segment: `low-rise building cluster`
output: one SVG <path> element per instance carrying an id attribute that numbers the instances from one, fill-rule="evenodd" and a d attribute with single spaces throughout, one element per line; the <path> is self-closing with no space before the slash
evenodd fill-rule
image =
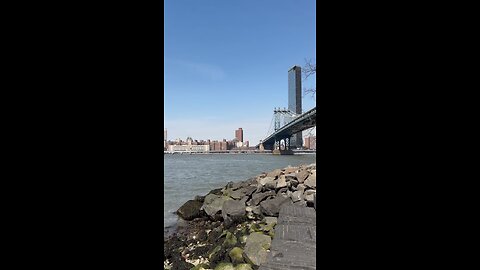
<path id="1" fill-rule="evenodd" d="M 174 152 L 204 152 L 217 151 L 240 150 L 252 150 L 255 148 L 249 146 L 249 141 L 243 141 L 243 131 L 240 127 L 235 133 L 236 138 L 228 141 L 224 139 L 220 141 L 216 140 L 193 140 L 190 136 L 184 141 L 181 139 L 177 139 L 173 141 L 167 139 L 167 132 L 165 128 L 164 135 L 164 150 Z"/>

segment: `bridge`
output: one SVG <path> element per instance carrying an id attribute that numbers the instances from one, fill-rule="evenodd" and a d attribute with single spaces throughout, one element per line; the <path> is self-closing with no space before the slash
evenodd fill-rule
<path id="1" fill-rule="evenodd" d="M 298 116 L 291 112 L 287 110 L 274 110 L 276 117 L 275 126 L 275 130 L 272 134 L 267 137 L 259 144 L 256 146 L 260 149 L 265 149 L 272 150 L 279 149 L 283 141 L 284 150 L 290 150 L 290 138 L 295 134 L 302 131 L 316 126 L 316 106 L 314 108 Z M 281 126 L 280 115 L 283 115 L 285 120 L 283 126 Z"/>

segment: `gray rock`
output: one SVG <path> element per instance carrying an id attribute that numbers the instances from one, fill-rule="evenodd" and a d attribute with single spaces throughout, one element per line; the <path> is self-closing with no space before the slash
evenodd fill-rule
<path id="1" fill-rule="evenodd" d="M 260 206 L 254 206 L 256 207 L 252 207 L 252 212 L 257 215 L 260 215 L 261 213 Z"/>
<path id="2" fill-rule="evenodd" d="M 289 181 L 293 179 L 297 179 L 296 177 L 296 173 L 287 173 L 289 174 L 285 174 L 285 177 L 287 181 Z"/>
<path id="3" fill-rule="evenodd" d="M 275 178 L 279 176 L 279 175 L 283 173 L 281 169 L 277 169 L 273 171 L 272 171 L 268 173 L 267 172 L 267 177 L 271 177 Z"/>
<path id="4" fill-rule="evenodd" d="M 277 195 L 276 194 L 275 191 L 271 190 L 273 191 L 269 191 L 261 193 L 257 193 L 252 195 L 251 205 L 253 206 L 257 206 L 260 202 L 268 197 Z"/>
<path id="5" fill-rule="evenodd" d="M 309 175 L 310 174 L 309 171 L 305 170 L 302 170 L 296 174 L 296 176 L 297 180 L 301 183 L 303 183 L 305 180 Z"/>
<path id="6" fill-rule="evenodd" d="M 306 180 L 305 180 L 304 184 L 309 187 L 312 188 L 316 188 L 316 172 L 311 174 L 310 174 Z"/>
<path id="7" fill-rule="evenodd" d="M 275 217 L 265 217 L 265 222 L 267 225 L 274 224 L 274 225 L 277 224 L 278 219 Z"/>
<path id="8" fill-rule="evenodd" d="M 262 213 L 266 216 L 274 216 L 278 217 L 281 205 L 288 202 L 292 202 L 291 201 L 288 197 L 277 196 L 275 198 L 263 201 L 260 204 L 260 209 Z"/>
<path id="9" fill-rule="evenodd" d="M 218 195 L 209 193 L 207 196 L 205 196 L 204 200 L 204 204 L 208 204 L 212 203 L 215 199 L 217 199 L 222 196 L 220 195 Z"/>
<path id="10" fill-rule="evenodd" d="M 203 204 L 202 202 L 195 200 L 189 200 L 178 209 L 177 212 L 178 215 L 185 220 L 191 220 L 195 218 L 200 216 L 201 211 L 200 210 Z"/>
<path id="11" fill-rule="evenodd" d="M 305 190 L 304 193 L 306 195 L 311 195 L 316 193 L 316 190 L 308 189 L 309 190 Z"/>
<path id="12" fill-rule="evenodd" d="M 303 196 L 303 192 L 301 191 L 296 191 L 291 194 L 291 198 L 293 202 L 296 202 L 304 199 Z"/>
<path id="13" fill-rule="evenodd" d="M 222 210 L 223 204 L 227 201 L 231 200 L 233 199 L 227 196 L 222 196 L 212 195 L 216 197 L 210 197 L 210 199 L 208 194 L 202 207 L 202 208 L 210 217 L 215 218 L 215 216 L 218 212 Z"/>
<path id="14" fill-rule="evenodd" d="M 243 255 L 247 262 L 257 266 L 266 262 L 268 253 L 267 251 L 270 247 L 272 241 L 270 237 L 259 232 L 255 232 L 250 234 L 247 238 L 246 243 L 244 249 Z"/>
<path id="15" fill-rule="evenodd" d="M 287 187 L 286 177 L 283 175 L 281 175 L 278 180 L 276 185 L 276 189 L 280 189 L 281 188 Z"/>
<path id="16" fill-rule="evenodd" d="M 257 190 L 257 186 L 256 185 L 254 186 L 249 186 L 245 187 L 245 194 L 246 196 L 250 196 Z"/>
<path id="17" fill-rule="evenodd" d="M 276 194 L 285 193 L 289 190 L 287 189 L 289 188 L 285 187 L 280 189 L 276 192 L 278 193 Z"/>
<path id="18" fill-rule="evenodd" d="M 266 176 L 268 177 L 260 178 L 258 181 L 259 184 L 263 186 L 268 182 L 276 180 L 275 179 L 274 177 L 270 177 Z"/>
<path id="19" fill-rule="evenodd" d="M 232 189 L 232 190 L 236 190 L 242 188 L 243 188 L 249 185 L 248 181 L 247 183 L 248 179 L 247 181 L 242 181 L 234 183 L 233 182 Z"/>
<path id="20" fill-rule="evenodd" d="M 232 198 L 238 200 L 245 196 L 245 193 L 241 190 L 237 190 L 233 191 L 228 195 Z"/>
<path id="21" fill-rule="evenodd" d="M 243 197 L 239 202 L 244 206 L 246 205 L 246 201 L 250 198 L 246 196 L 247 197 Z"/>
<path id="22" fill-rule="evenodd" d="M 270 180 L 270 181 L 265 182 L 264 188 L 267 190 L 275 190 L 277 183 L 278 182 L 274 180 Z"/>

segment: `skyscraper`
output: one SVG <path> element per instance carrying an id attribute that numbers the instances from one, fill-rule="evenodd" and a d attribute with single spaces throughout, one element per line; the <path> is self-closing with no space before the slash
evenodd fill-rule
<path id="1" fill-rule="evenodd" d="M 235 131 L 235 137 L 238 141 L 243 142 L 243 132 L 242 128 L 239 128 L 239 129 Z"/>
<path id="2" fill-rule="evenodd" d="M 301 85 L 301 67 L 297 66 L 293 66 L 288 72 L 288 109 L 296 114 L 302 114 Z M 295 133 L 290 139 L 290 147 L 295 148 L 301 148 L 303 144 L 302 139 L 302 132 Z"/>

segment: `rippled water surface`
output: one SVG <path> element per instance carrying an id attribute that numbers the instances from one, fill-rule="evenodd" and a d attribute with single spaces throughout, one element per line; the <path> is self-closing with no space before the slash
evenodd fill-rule
<path id="1" fill-rule="evenodd" d="M 261 173 L 284 167 L 315 163 L 316 154 L 301 154 L 289 156 L 276 156 L 265 154 L 215 154 L 205 155 L 165 154 L 164 159 L 164 227 L 173 225 L 177 221 L 177 216 L 173 214 L 182 204 L 198 195 L 206 195 L 210 190 L 222 187 L 230 181 L 241 181 L 257 175 Z"/>

